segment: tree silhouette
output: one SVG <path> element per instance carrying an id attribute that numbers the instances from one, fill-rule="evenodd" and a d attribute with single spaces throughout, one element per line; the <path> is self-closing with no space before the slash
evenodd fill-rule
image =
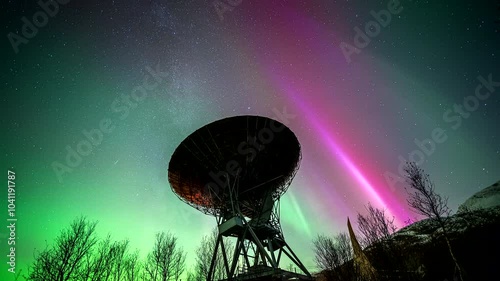
<path id="1" fill-rule="evenodd" d="M 141 272 L 141 265 L 138 259 L 138 251 L 137 251 L 132 254 L 126 256 L 123 261 L 124 272 L 124 276 L 123 280 L 128 281 L 137 281 L 141 280 L 139 279 Z"/>
<path id="2" fill-rule="evenodd" d="M 73 221 L 69 229 L 63 231 L 57 239 L 54 248 L 47 248 L 35 255 L 35 262 L 30 268 L 28 275 L 27 280 L 40 281 L 50 280 L 53 281 L 82 280 L 82 273 L 85 267 L 85 257 L 89 254 L 96 243 L 97 239 L 94 234 L 95 230 L 96 222 L 89 222 L 83 216 Z"/>
<path id="3" fill-rule="evenodd" d="M 95 229 L 98 222 L 90 222 L 85 217 L 81 217 L 74 220 L 68 229 L 63 230 L 60 235 L 56 238 L 55 243 L 52 247 L 48 247 L 44 250 L 35 254 L 35 260 L 29 268 L 28 276 L 24 276 L 26 280 L 35 281 L 64 281 L 68 280 L 77 281 L 140 281 L 141 269 L 137 251 L 132 254 L 128 254 L 128 241 L 112 241 L 109 235 L 103 240 L 98 239 L 95 234 Z"/>
<path id="4" fill-rule="evenodd" d="M 394 223 L 394 217 L 391 219 L 386 216 L 384 209 L 379 209 L 374 207 L 369 203 L 365 207 L 368 213 L 365 215 L 361 215 L 359 212 L 357 216 L 358 229 L 361 234 L 361 242 L 365 247 L 371 245 L 384 239 L 389 238 L 391 234 L 395 232 L 397 228 Z"/>
<path id="5" fill-rule="evenodd" d="M 405 167 L 405 172 L 406 172 L 409 197 L 407 201 L 410 207 L 416 212 L 436 222 L 441 229 L 449 251 L 455 265 L 455 269 L 458 274 L 459 280 L 463 280 L 463 271 L 452 249 L 449 238 L 448 223 L 448 218 L 451 213 L 451 211 L 447 204 L 447 199 L 438 194 L 435 190 L 434 184 L 430 179 L 429 175 L 424 173 L 424 171 L 414 163 L 407 163 Z"/>
<path id="6" fill-rule="evenodd" d="M 177 244 L 177 237 L 169 233 L 162 232 L 157 234 L 153 250 L 148 255 L 144 267 L 144 280 L 151 281 L 160 281 L 179 280 L 180 276 L 185 271 L 185 261 L 186 255 L 183 250 Z"/>
<path id="7" fill-rule="evenodd" d="M 352 261 L 353 257 L 353 252 L 350 239 L 347 233 L 342 232 L 332 237 L 330 237 L 323 235 L 318 235 L 313 241 L 316 265 L 323 273 L 328 280 L 353 280 L 355 273 Z"/>
<path id="8" fill-rule="evenodd" d="M 210 266 L 218 235 L 216 227 L 210 234 L 203 237 L 199 247 L 197 248 L 196 253 L 196 259 L 195 272 L 193 278 L 198 281 L 207 280 L 209 279 L 209 274 Z M 213 275 L 213 280 L 219 280 L 224 279 L 228 277 L 225 269 L 222 254 L 220 250 L 217 253 L 215 263 L 215 267 Z M 231 264 L 232 262 L 232 253 L 234 250 L 234 244 L 230 243 L 231 242 L 225 239 L 224 243 L 226 250 L 228 254 L 228 263 Z"/>
<path id="9" fill-rule="evenodd" d="M 129 259 L 127 255 L 128 241 L 115 242 L 111 241 L 111 237 L 107 235 L 107 238 L 99 243 L 92 253 L 86 256 L 85 261 L 86 261 L 81 274 L 81 280 L 93 280 L 91 281 L 104 280 L 117 281 L 125 279 L 126 273 L 126 261 Z"/>
<path id="10" fill-rule="evenodd" d="M 184 272 L 186 255 L 182 248 L 178 246 L 176 237 L 169 233 L 157 233 L 153 249 L 148 255 L 145 262 L 140 262 L 138 251 L 129 254 L 129 241 L 113 241 L 109 235 L 104 239 L 98 239 L 95 234 L 96 222 L 90 222 L 85 217 L 80 217 L 72 222 L 69 228 L 62 231 L 60 235 L 56 238 L 55 243 L 52 247 L 47 246 L 45 250 L 35 253 L 35 260 L 29 268 L 28 275 L 24 279 L 32 281 L 164 281 L 179 280 Z"/>

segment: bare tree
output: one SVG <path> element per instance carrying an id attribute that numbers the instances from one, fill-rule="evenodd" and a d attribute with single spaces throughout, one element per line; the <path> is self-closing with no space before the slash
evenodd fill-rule
<path id="1" fill-rule="evenodd" d="M 111 268 L 110 280 L 115 281 L 122 281 L 125 277 L 125 263 L 128 257 L 128 251 L 129 240 L 123 241 L 112 243 L 111 250 L 113 258 Z"/>
<path id="2" fill-rule="evenodd" d="M 194 280 L 200 281 L 203 280 L 209 280 L 209 272 L 212 258 L 215 247 L 217 241 L 218 233 L 216 227 L 210 234 L 203 237 L 199 247 L 197 248 L 196 253 L 196 263 L 195 267 Z M 224 279 L 228 277 L 225 268 L 222 253 L 220 248 L 215 258 L 215 267 L 213 275 L 213 280 L 219 280 Z M 228 262 L 230 265 L 232 262 L 232 254 L 234 250 L 234 245 L 229 240 L 225 239 L 224 244 L 227 254 Z"/>
<path id="3" fill-rule="evenodd" d="M 29 271 L 27 280 L 40 281 L 50 280 L 55 281 L 78 280 L 81 276 L 82 270 L 84 266 L 84 257 L 89 254 L 96 243 L 97 239 L 94 234 L 95 230 L 96 222 L 89 222 L 83 216 L 73 221 L 69 229 L 63 231 L 60 236 L 56 238 L 56 242 L 53 248 L 47 248 L 35 256 L 35 260 Z"/>
<path id="4" fill-rule="evenodd" d="M 148 254 L 144 268 L 144 279 L 148 281 L 161 281 L 178 280 L 178 279 L 184 270 L 186 254 L 184 252 L 182 248 L 178 247 L 177 242 L 177 237 L 169 233 L 167 234 L 163 232 L 157 234 L 153 250 Z"/>
<path id="5" fill-rule="evenodd" d="M 325 274 L 328 280 L 350 280 L 354 272 L 352 266 L 353 252 L 350 239 L 347 233 L 339 233 L 333 237 L 329 237 L 324 235 L 318 235 L 313 241 L 316 264 L 319 269 Z"/>
<path id="6" fill-rule="evenodd" d="M 85 258 L 85 265 L 80 276 L 80 280 L 85 281 L 120 281 L 125 278 L 125 262 L 128 258 L 127 249 L 128 251 L 128 241 L 114 242 L 112 241 L 109 235 L 104 240 L 100 241 L 92 253 L 89 253 Z"/>
<path id="7" fill-rule="evenodd" d="M 35 254 L 35 260 L 31 266 L 25 279 L 31 281 L 140 281 L 163 281 L 180 280 L 185 268 L 186 253 L 177 243 L 177 239 L 173 234 L 157 233 L 152 253 L 149 253 L 145 262 L 139 261 L 138 251 L 129 254 L 129 241 L 113 241 L 109 235 L 103 239 L 98 239 L 95 235 L 96 222 L 90 222 L 82 217 L 73 221 L 68 229 L 62 231 L 57 238 L 53 246 L 47 246 L 45 250 Z"/>
<path id="8" fill-rule="evenodd" d="M 357 219 L 359 232 L 361 237 L 360 242 L 365 249 L 368 248 L 372 256 L 376 256 L 376 262 L 379 269 L 391 272 L 411 272 L 413 268 L 406 258 L 407 254 L 402 245 L 391 238 L 392 234 L 398 229 L 394 222 L 394 217 L 390 218 L 385 214 L 385 209 L 374 208 L 370 203 L 365 207 L 367 211 L 367 215 L 362 215 L 358 213 Z"/>
<path id="9" fill-rule="evenodd" d="M 463 272 L 453 252 L 449 238 L 449 232 L 447 226 L 447 221 L 451 211 L 447 204 L 447 198 L 443 197 L 436 192 L 434 184 L 430 179 L 429 175 L 424 173 L 424 171 L 414 163 L 407 163 L 405 167 L 405 172 L 406 172 L 409 197 L 407 201 L 410 207 L 419 214 L 420 214 L 436 222 L 441 229 L 449 251 L 455 265 L 455 269 L 458 274 L 458 277 L 463 281 Z"/>
<path id="10" fill-rule="evenodd" d="M 330 271 L 339 266 L 339 255 L 336 249 L 335 242 L 333 238 L 323 235 L 318 235 L 313 241 L 315 256 L 316 265 L 320 270 L 325 271 Z"/>
<path id="11" fill-rule="evenodd" d="M 178 251 L 174 257 L 173 266 L 173 280 L 180 280 L 180 276 L 182 275 L 185 270 L 185 268 L 186 252 L 185 254 L 182 248 L 179 248 Z"/>
<path id="12" fill-rule="evenodd" d="M 211 234 L 203 237 L 199 246 L 196 251 L 195 280 L 200 281 L 209 279 L 209 272 L 211 260 L 215 246 L 214 235 L 217 240 L 217 234 L 214 230 Z M 219 272 L 217 266 L 215 270 L 215 275 L 217 276 Z"/>
<path id="13" fill-rule="evenodd" d="M 93 253 L 90 253 L 85 256 L 85 265 L 82 270 L 81 275 L 79 279 L 83 281 L 89 280 L 92 281 L 103 280 L 107 280 L 111 271 L 106 269 L 111 268 L 111 264 L 113 259 L 113 253 L 111 250 L 111 239 L 109 235 L 106 239 L 97 243 L 97 249 L 95 249 Z"/>
<path id="14" fill-rule="evenodd" d="M 414 163 L 407 163 L 405 170 L 407 174 L 407 183 L 410 189 L 409 192 L 409 197 L 407 201 L 410 207 L 420 214 L 428 218 L 434 219 L 439 222 L 444 222 L 451 212 L 447 205 L 447 198 L 444 198 L 435 191 L 435 187 L 428 174 L 425 174 L 423 170 Z"/>
<path id="15" fill-rule="evenodd" d="M 352 260 L 353 256 L 353 251 L 350 237 L 349 236 L 346 232 L 341 232 L 335 236 L 335 238 L 337 242 L 337 247 L 340 257 L 341 262 L 344 263 L 348 262 L 348 261 Z"/>
<path id="16" fill-rule="evenodd" d="M 124 260 L 123 263 L 123 268 L 124 278 L 122 278 L 126 281 L 139 281 L 139 279 L 141 271 L 141 265 L 138 259 L 138 253 L 137 251 L 132 254 L 127 255 Z"/>
<path id="17" fill-rule="evenodd" d="M 361 234 L 362 238 L 361 239 L 363 246 L 368 246 L 385 239 L 389 238 L 391 234 L 395 232 L 397 228 L 394 223 L 394 217 L 391 219 L 386 216 L 384 209 L 379 209 L 374 207 L 369 203 L 365 207 L 368 212 L 365 216 L 358 213 L 357 220 L 358 225 L 358 229 Z"/>

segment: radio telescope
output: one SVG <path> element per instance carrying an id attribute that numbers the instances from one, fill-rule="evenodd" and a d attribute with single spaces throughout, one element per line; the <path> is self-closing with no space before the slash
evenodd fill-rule
<path id="1" fill-rule="evenodd" d="M 311 280 L 310 274 L 286 242 L 280 225 L 279 202 L 280 198 L 286 191 L 298 169 L 301 158 L 300 144 L 292 131 L 283 124 L 270 118 L 258 116 L 235 116 L 213 122 L 198 129 L 181 142 L 174 152 L 169 163 L 168 179 L 174 193 L 184 202 L 202 212 L 216 218 L 218 229 L 217 240 L 211 262 L 208 280 L 213 280 L 217 256 L 222 257 L 227 280 L 286 280 L 290 279 Z M 279 268 L 284 254 L 300 271 L 292 272 Z M 225 249 L 223 236 L 235 240 L 234 252 L 230 253 Z"/>

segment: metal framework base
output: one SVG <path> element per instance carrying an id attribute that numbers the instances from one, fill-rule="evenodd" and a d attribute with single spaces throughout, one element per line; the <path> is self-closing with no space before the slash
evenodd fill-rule
<path id="1" fill-rule="evenodd" d="M 287 280 L 291 278 L 297 278 L 300 280 L 312 280 L 311 275 L 284 239 L 280 228 L 273 227 L 271 223 L 264 223 L 251 221 L 247 222 L 244 216 L 239 215 L 228 219 L 219 218 L 218 223 L 219 232 L 210 267 L 209 276 L 208 280 L 212 281 L 214 272 L 217 255 L 220 248 L 224 264 L 227 280 Z M 302 273 L 296 273 L 279 269 L 280 260 L 284 253 L 300 270 Z M 231 262 L 229 261 L 224 243 L 224 237 L 232 237 L 236 239 L 233 255 Z M 242 265 L 238 266 L 238 261 L 242 261 Z"/>

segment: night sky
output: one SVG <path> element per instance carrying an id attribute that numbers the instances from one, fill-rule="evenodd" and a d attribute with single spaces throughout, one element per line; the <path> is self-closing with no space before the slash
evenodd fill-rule
<path id="1" fill-rule="evenodd" d="M 500 23 L 495 23 L 500 17 L 495 1 L 368 1 L 182 1 L 178 0 L 60 1 L 57 12 L 50 6 L 52 16 L 44 17 L 43 7 L 33 1 L 9 1 L 2 2 L 1 15 L 2 26 L 0 82 L 2 105 L 2 169 L 16 172 L 16 244 L 17 270 L 23 269 L 24 275 L 35 250 L 43 249 L 80 214 L 99 222 L 97 229 L 101 238 L 108 233 L 116 240 L 128 238 L 132 249 L 138 248 L 143 256 L 152 248 L 155 232 L 172 231 L 188 253 L 188 270 L 194 264 L 195 249 L 216 224 L 214 219 L 181 202 L 171 190 L 167 178 L 168 162 L 177 145 L 192 132 L 210 122 L 233 115 L 260 115 L 286 121 L 302 145 L 302 162 L 294 181 L 281 201 L 282 226 L 288 242 L 309 269 L 315 271 L 311 240 L 318 234 L 333 234 L 346 230 L 346 216 L 354 217 L 369 202 L 395 216 L 398 225 L 415 216 L 406 206 L 404 185 L 399 178 L 398 167 L 402 161 L 417 161 L 433 179 L 438 192 L 449 198 L 449 206 L 454 210 L 469 196 L 500 179 L 500 110 Z M 0 208 L 4 222 L 0 232 L 2 256 L 1 279 L 14 277 L 7 270 L 7 187 L 4 181 Z M 37 33 L 22 25 L 33 24 L 35 14 Z"/>

